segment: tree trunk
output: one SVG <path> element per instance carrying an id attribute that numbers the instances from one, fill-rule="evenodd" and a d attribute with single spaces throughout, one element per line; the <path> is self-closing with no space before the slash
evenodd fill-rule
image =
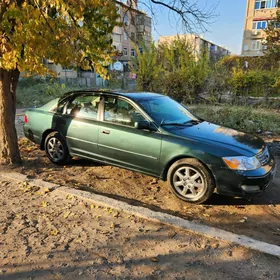
<path id="1" fill-rule="evenodd" d="M 16 100 L 16 89 L 19 78 L 19 71 L 17 70 L 8 71 L 0 68 L 0 165 L 7 164 L 11 164 L 20 163 L 21 160 L 18 146 L 16 129 L 15 126 Z"/>

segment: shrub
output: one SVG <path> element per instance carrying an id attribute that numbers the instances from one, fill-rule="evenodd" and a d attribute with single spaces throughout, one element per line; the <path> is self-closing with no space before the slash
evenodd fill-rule
<path id="1" fill-rule="evenodd" d="M 199 116 L 208 121 L 224 126 L 239 130 L 245 131 L 249 133 L 257 133 L 259 130 L 264 131 L 270 131 L 278 135 L 280 134 L 280 114 L 273 110 L 259 109 L 255 109 L 250 107 L 236 106 L 227 106 L 229 105 L 221 106 L 199 105 L 190 107 L 191 111 L 198 116 Z"/>

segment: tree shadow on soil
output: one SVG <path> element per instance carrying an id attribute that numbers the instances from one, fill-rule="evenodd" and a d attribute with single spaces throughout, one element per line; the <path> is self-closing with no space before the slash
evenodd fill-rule
<path id="1" fill-rule="evenodd" d="M 3 267 L 5 273 L 1 279 L 52 279 L 56 278 L 63 279 L 100 279 L 114 279 L 120 277 L 123 279 L 158 279 L 163 277 L 170 280 L 174 277 L 180 279 L 192 279 L 194 275 L 198 275 L 204 279 L 240 279 L 246 275 L 249 279 L 253 279 L 257 278 L 265 272 L 261 266 L 255 266 L 251 253 L 237 258 L 232 254 L 233 246 L 227 245 L 214 249 L 210 244 L 202 249 L 203 238 L 182 237 L 182 235 L 178 238 L 187 249 L 178 249 L 174 248 L 167 253 L 161 254 L 154 250 L 155 257 L 151 257 L 151 253 L 145 254 L 152 247 L 151 240 L 157 243 L 163 243 L 178 239 L 176 235 L 174 239 L 158 232 L 158 238 L 149 234 L 132 236 L 129 241 L 131 245 L 130 249 L 138 249 L 138 253 L 132 253 L 132 256 L 126 256 L 127 247 L 124 252 L 123 246 L 128 246 L 128 244 L 116 244 L 109 242 L 96 248 L 84 249 L 84 247 L 78 248 L 74 250 L 53 252 L 52 256 L 52 260 L 44 260 L 47 255 L 41 254 L 36 257 L 37 261 L 32 264 L 26 260 L 27 262 L 16 265 L 12 263 Z M 258 257 L 262 263 L 270 263 L 272 269 L 271 276 L 278 277 L 275 273 L 277 264 L 277 260 L 272 257 L 266 259 Z M 140 249 L 136 246 L 144 243 L 151 244 L 139 253 Z M 12 273 L 10 270 L 16 267 L 17 271 Z M 240 269 L 240 262 L 242 261 L 242 269 Z M 254 265 L 255 269 L 250 268 Z M 218 259 L 214 256 L 220 256 Z"/>

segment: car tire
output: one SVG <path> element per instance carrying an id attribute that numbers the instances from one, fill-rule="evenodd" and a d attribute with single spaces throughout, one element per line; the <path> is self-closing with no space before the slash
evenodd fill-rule
<path id="1" fill-rule="evenodd" d="M 181 159 L 172 164 L 167 173 L 167 178 L 169 186 L 174 194 L 180 199 L 187 202 L 191 203 L 200 204 L 204 202 L 210 198 L 214 191 L 215 187 L 214 180 L 210 172 L 202 163 L 195 159 L 191 158 L 184 158 L 186 159 Z"/>
<path id="2" fill-rule="evenodd" d="M 45 142 L 45 149 L 47 156 L 51 162 L 55 164 L 62 165 L 68 162 L 70 159 L 69 151 L 66 143 L 63 137 L 57 132 L 52 132 L 46 137 Z"/>

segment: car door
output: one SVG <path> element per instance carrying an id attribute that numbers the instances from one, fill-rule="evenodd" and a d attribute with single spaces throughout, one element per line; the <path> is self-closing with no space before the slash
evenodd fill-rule
<path id="1" fill-rule="evenodd" d="M 98 133 L 99 129 L 98 113 L 98 109 L 100 102 L 100 95 L 96 94 L 84 93 L 86 94 L 80 94 L 74 97 L 68 102 L 64 111 L 63 117 L 64 123 L 61 125 L 64 127 L 59 130 L 64 130 L 64 133 L 69 150 L 70 154 L 84 156 L 82 157 L 94 158 L 97 152 Z"/>
<path id="2" fill-rule="evenodd" d="M 135 123 L 145 119 L 141 112 L 127 100 L 121 97 L 107 96 L 104 103 L 104 113 L 103 120 L 100 124 L 98 143 L 98 154 L 102 156 L 106 161 L 132 169 L 154 174 L 159 175 L 158 165 L 161 149 L 162 136 L 158 131 L 143 130 L 133 127 Z"/>

